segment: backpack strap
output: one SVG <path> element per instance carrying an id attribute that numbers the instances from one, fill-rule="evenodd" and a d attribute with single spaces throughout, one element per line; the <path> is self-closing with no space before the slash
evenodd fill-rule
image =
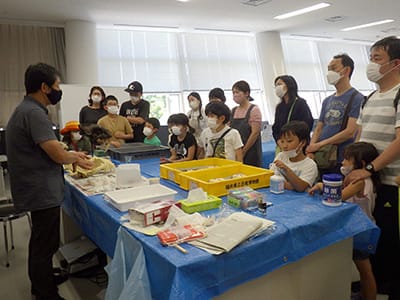
<path id="1" fill-rule="evenodd" d="M 230 128 L 224 132 L 219 138 L 215 144 L 213 148 L 213 152 L 212 157 L 216 156 L 215 155 L 216 149 L 219 143 L 225 136 L 229 131 L 231 131 L 232 128 Z"/>
<path id="2" fill-rule="evenodd" d="M 358 92 L 357 90 L 354 90 L 347 105 L 345 110 L 343 119 L 340 131 L 344 130 L 346 128 L 348 119 L 349 118 L 348 115 L 352 105 L 353 101 L 355 97 Z"/>

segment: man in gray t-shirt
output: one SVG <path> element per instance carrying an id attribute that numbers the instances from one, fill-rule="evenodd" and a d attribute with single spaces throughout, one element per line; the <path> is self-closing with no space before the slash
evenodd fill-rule
<path id="1" fill-rule="evenodd" d="M 52 125 L 48 117 L 47 105 L 54 105 L 61 100 L 62 92 L 59 87 L 60 77 L 57 71 L 52 67 L 42 63 L 29 66 L 25 73 L 25 83 L 26 95 L 11 116 L 6 129 L 6 142 L 11 191 L 15 207 L 22 211 L 30 211 L 32 222 L 31 238 L 29 244 L 28 271 L 32 286 L 32 293 L 38 299 L 64 299 L 59 296 L 53 275 L 52 258 L 59 246 L 60 208 L 64 193 L 64 184 L 62 164 L 76 164 L 86 168 L 92 168 L 92 163 L 87 160 L 84 153 L 65 151 L 57 139 L 52 129 Z"/>

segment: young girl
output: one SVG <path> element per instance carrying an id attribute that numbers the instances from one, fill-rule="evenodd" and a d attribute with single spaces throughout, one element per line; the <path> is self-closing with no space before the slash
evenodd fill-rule
<path id="1" fill-rule="evenodd" d="M 84 153 L 89 154 L 92 152 L 91 143 L 88 137 L 81 135 L 80 131 L 81 131 L 80 125 L 78 121 L 70 121 L 66 123 L 65 127 L 60 130 L 60 132 L 63 136 L 62 142 L 66 144 L 69 150 L 80 152 L 86 152 Z"/>
<path id="2" fill-rule="evenodd" d="M 278 153 L 274 161 L 270 167 L 274 172 L 278 171 L 285 179 L 284 188 L 290 190 L 294 190 L 298 192 L 303 192 L 308 188 L 312 186 L 317 177 L 318 173 L 317 165 L 314 161 L 306 156 L 304 151 L 309 142 L 309 132 L 308 125 L 302 121 L 291 121 L 283 126 L 281 129 L 278 143 L 282 152 Z"/>
<path id="3" fill-rule="evenodd" d="M 355 203 L 359 205 L 370 219 L 374 221 L 372 214 L 375 204 L 375 190 L 379 183 L 379 174 L 375 172 L 369 178 L 355 182 L 352 182 L 343 188 L 342 193 L 342 199 L 343 201 Z M 342 162 L 341 173 L 346 177 L 352 170 L 359 169 L 363 169 L 365 165 L 373 161 L 378 155 L 378 151 L 372 144 L 364 142 L 357 142 L 346 147 L 344 151 L 344 158 Z M 369 259 L 369 254 L 358 250 L 353 250 L 353 260 L 360 274 L 361 291 L 362 299 L 367 300 L 372 299 L 376 299 L 376 284 Z M 317 190 L 322 191 L 323 187 L 323 183 L 318 183 L 308 192 L 313 195 Z"/>
<path id="4" fill-rule="evenodd" d="M 207 119 L 204 108 L 202 106 L 202 101 L 200 96 L 197 92 L 193 92 L 188 95 L 188 99 L 189 105 L 191 109 L 187 114 L 187 115 L 189 119 L 189 124 L 194 130 L 194 135 L 196 139 L 197 144 L 198 142 L 202 132 L 206 127 L 207 129 Z"/>
<path id="5" fill-rule="evenodd" d="M 189 120 L 187 116 L 182 113 L 178 113 L 170 116 L 167 122 L 169 129 L 171 133 L 169 143 L 171 155 L 168 160 L 169 162 L 186 161 L 196 159 L 197 144 L 195 138 L 190 131 L 194 130 L 189 126 Z"/>

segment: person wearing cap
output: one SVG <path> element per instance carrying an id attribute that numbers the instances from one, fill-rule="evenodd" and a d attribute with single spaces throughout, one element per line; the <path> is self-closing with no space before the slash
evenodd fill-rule
<path id="1" fill-rule="evenodd" d="M 68 148 L 68 150 L 76 151 L 80 151 L 85 153 L 88 154 L 91 152 L 91 143 L 88 137 L 81 135 L 80 130 L 80 123 L 77 121 L 70 121 L 66 123 L 65 127 L 60 130 L 60 132 L 63 136 L 62 142 L 66 144 Z"/>
<path id="2" fill-rule="evenodd" d="M 149 116 L 150 108 L 150 104 L 147 100 L 142 99 L 143 87 L 141 83 L 137 81 L 132 81 L 125 90 L 130 95 L 130 99 L 122 104 L 119 115 L 126 117 L 129 122 L 130 123 L 135 134 L 132 140 L 127 140 L 127 142 L 144 142 L 145 134 L 144 136 L 143 132 L 145 121 Z"/>
<path id="3" fill-rule="evenodd" d="M 250 85 L 245 81 L 242 80 L 235 83 L 232 88 L 233 98 L 238 105 L 232 109 L 231 127 L 237 129 L 241 136 L 243 144 L 244 142 L 243 151 L 243 162 L 246 164 L 261 167 L 262 165 L 261 131 L 262 115 L 258 106 L 257 106 L 249 102 L 255 100 L 250 97 Z"/>
<path id="4" fill-rule="evenodd" d="M 106 102 L 105 107 L 108 113 L 107 115 L 99 120 L 97 124 L 101 127 L 107 129 L 111 136 L 110 140 L 110 144 L 118 148 L 128 140 L 130 140 L 134 137 L 134 133 L 127 119 L 119 115 L 118 114 L 119 109 L 117 97 L 110 95 L 106 97 Z"/>

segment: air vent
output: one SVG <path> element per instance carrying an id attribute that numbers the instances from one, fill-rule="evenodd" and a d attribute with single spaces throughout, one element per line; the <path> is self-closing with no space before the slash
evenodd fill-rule
<path id="1" fill-rule="evenodd" d="M 257 6 L 263 5 L 272 1 L 273 0 L 244 0 L 246 1 L 242 1 L 241 3 L 247 5 L 256 7 Z"/>
<path id="2" fill-rule="evenodd" d="M 290 34 L 290 36 L 296 37 L 307 38 L 311 38 L 326 39 L 330 39 L 334 38 L 329 36 L 315 35 L 299 34 Z"/>
<path id="3" fill-rule="evenodd" d="M 330 17 L 326 19 L 325 20 L 325 21 L 333 23 L 342 21 L 346 18 L 343 16 L 333 16 L 331 17 Z"/>

